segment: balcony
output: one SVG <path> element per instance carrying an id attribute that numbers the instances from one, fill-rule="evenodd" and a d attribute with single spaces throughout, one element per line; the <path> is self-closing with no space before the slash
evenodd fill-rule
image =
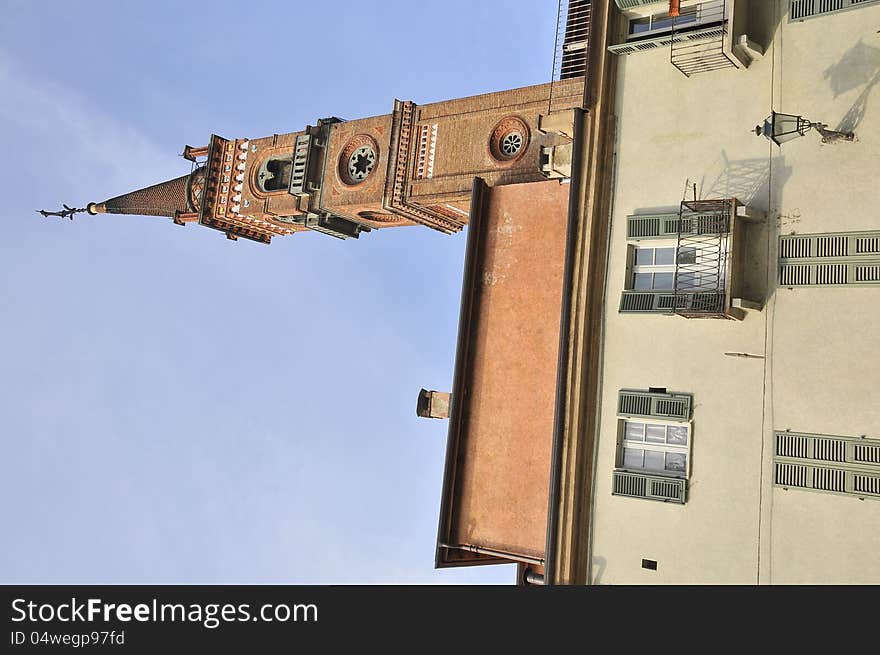
<path id="1" fill-rule="evenodd" d="M 628 19 L 625 40 L 608 48 L 613 54 L 626 55 L 661 48 L 669 48 L 670 62 L 687 77 L 697 74 L 733 67 L 741 68 L 749 65 L 751 58 L 740 54 L 734 47 L 731 30 L 734 9 L 740 5 L 733 0 L 712 0 L 682 7 L 680 16 L 672 17 L 664 10 L 668 8 L 668 3 L 637 0 L 618 0 L 617 5 L 625 12 Z"/>
<path id="2" fill-rule="evenodd" d="M 746 308 L 759 309 L 760 303 L 742 297 L 744 227 L 747 222 L 761 220 L 764 213 L 751 211 L 735 199 L 685 201 L 681 203 L 679 213 L 636 215 L 627 218 L 627 236 L 628 240 L 659 239 L 675 240 L 675 258 L 671 289 L 651 290 L 628 288 L 623 291 L 619 309 L 620 313 L 648 313 L 671 314 L 689 318 L 717 318 L 743 320 Z M 632 279 L 628 269 L 627 280 Z"/>

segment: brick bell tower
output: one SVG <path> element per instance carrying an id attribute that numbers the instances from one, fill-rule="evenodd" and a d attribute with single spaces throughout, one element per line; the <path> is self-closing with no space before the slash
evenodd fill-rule
<path id="1" fill-rule="evenodd" d="M 245 238 L 268 244 L 273 237 L 311 230 L 344 239 L 385 227 L 422 225 L 451 235 L 467 224 L 473 177 L 482 177 L 489 186 L 539 181 L 547 178 L 547 152 L 570 141 L 567 135 L 541 127 L 546 126 L 551 83 L 423 105 L 395 100 L 391 114 L 348 121 L 335 118 L 322 119 L 301 131 L 258 138 L 229 139 L 213 134 L 205 147 L 185 146 L 182 156 L 193 163 L 189 174 L 98 203 L 88 203 L 89 214 L 128 214 L 170 217 L 175 224 L 197 223 L 223 232 L 231 239 Z M 582 103 L 583 77 L 553 82 L 553 114 L 558 115 Z"/>

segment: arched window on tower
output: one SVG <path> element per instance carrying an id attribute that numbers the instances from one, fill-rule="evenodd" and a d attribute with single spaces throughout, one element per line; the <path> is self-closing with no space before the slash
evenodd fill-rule
<path id="1" fill-rule="evenodd" d="M 258 171 L 257 178 L 257 183 L 261 191 L 267 192 L 287 191 L 290 184 L 293 165 L 293 152 L 289 156 L 277 157 L 271 157 L 265 160 Z"/>

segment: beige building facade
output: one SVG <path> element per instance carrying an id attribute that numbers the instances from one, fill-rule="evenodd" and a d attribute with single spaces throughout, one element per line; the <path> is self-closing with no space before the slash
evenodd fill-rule
<path id="1" fill-rule="evenodd" d="M 732 64 L 686 75 L 674 62 L 674 44 L 617 52 L 614 150 L 607 274 L 605 284 L 588 549 L 589 583 L 880 583 L 880 264 L 880 221 L 875 204 L 880 163 L 880 112 L 872 95 L 880 78 L 880 2 L 806 17 L 813 5 L 782 0 L 727 3 L 727 50 Z M 780 146 L 753 132 L 772 111 L 798 115 L 856 135 L 855 140 L 824 143 L 815 129 Z M 651 232 L 645 225 L 686 220 L 684 201 L 734 200 L 733 217 L 722 230 L 689 226 Z M 647 15 L 662 32 L 667 2 L 631 3 L 618 19 L 617 44 L 637 43 Z M 689 283 L 699 290 L 700 279 L 727 291 L 726 318 L 685 318 L 694 296 L 681 293 Z M 632 295 L 656 301 L 650 310 L 633 310 Z M 682 3 L 682 14 L 710 3 Z M 663 311 L 663 293 L 678 298 Z"/>
<path id="2" fill-rule="evenodd" d="M 453 390 L 419 393 L 419 415 L 450 420 L 435 561 L 438 568 L 516 562 L 518 584 L 665 584 L 880 583 L 880 217 L 875 206 L 880 157 L 880 0 L 561 0 L 552 83 L 423 105 L 397 100 L 390 114 L 348 121 L 327 117 L 301 131 L 250 139 L 211 137 L 207 146 L 183 149 L 191 173 L 86 207 L 90 213 L 165 216 L 181 226 L 191 222 L 259 242 L 310 230 L 346 240 L 385 227 L 422 225 L 447 234 L 469 227 Z M 788 140 L 784 115 L 807 117 Z"/>

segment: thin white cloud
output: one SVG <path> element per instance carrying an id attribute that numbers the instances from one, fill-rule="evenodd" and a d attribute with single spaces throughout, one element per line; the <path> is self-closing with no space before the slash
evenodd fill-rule
<path id="1" fill-rule="evenodd" d="M 40 79 L 24 74 L 10 54 L 0 49 L 0 85 L 7 101 L 0 103 L 0 118 L 7 133 L 24 136 L 28 139 L 27 150 L 30 155 L 44 159 L 43 170 L 49 166 L 52 178 L 77 187 L 88 184 L 90 189 L 106 188 L 110 194 L 138 185 L 168 178 L 184 168 L 172 152 L 166 152 L 134 127 L 94 103 L 83 91 L 46 79 Z"/>

